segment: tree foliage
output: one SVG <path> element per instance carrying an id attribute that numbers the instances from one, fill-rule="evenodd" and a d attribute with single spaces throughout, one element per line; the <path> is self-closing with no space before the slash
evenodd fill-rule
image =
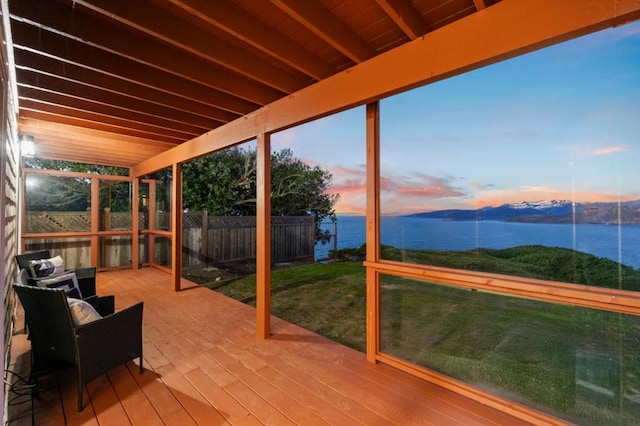
<path id="1" fill-rule="evenodd" d="M 85 211 L 90 207 L 91 193 L 91 180 L 83 177 L 49 177 L 32 175 L 27 178 L 27 182 L 34 190 L 30 191 L 26 197 L 27 209 L 31 211 Z M 56 160 L 48 160 L 36 158 L 25 158 L 25 167 L 36 169 L 61 170 L 62 171 L 105 175 L 128 176 L 128 169 L 110 166 L 86 164 Z M 131 192 L 129 183 L 113 181 L 102 181 L 100 195 L 100 206 L 109 207 L 114 211 L 126 211 L 130 209 L 130 202 Z"/>
<path id="2" fill-rule="evenodd" d="M 234 147 L 192 160 L 183 166 L 183 206 L 194 211 L 207 210 L 210 214 L 218 216 L 256 216 L 256 150 Z M 316 240 L 324 243 L 329 240 L 329 233 L 321 230 L 319 225 L 322 220 L 335 218 L 334 207 L 339 195 L 326 193 L 332 182 L 332 175 L 318 166 L 312 166 L 295 157 L 289 148 L 271 154 L 272 167 L 271 172 L 271 213 L 275 216 L 314 216 L 316 224 Z"/>

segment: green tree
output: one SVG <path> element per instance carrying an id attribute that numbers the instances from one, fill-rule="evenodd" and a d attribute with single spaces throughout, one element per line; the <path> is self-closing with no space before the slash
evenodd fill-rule
<path id="1" fill-rule="evenodd" d="M 32 182 L 38 187 L 38 191 L 30 191 L 27 200 L 27 208 L 31 211 L 83 211 L 89 208 L 91 196 L 91 184 L 90 179 L 79 177 L 50 178 L 34 176 L 30 176 L 28 182 Z M 130 172 L 126 168 L 78 163 L 66 161 L 41 159 L 33 157 L 25 159 L 25 168 L 56 170 L 103 175 L 127 176 Z M 114 211 L 130 211 L 130 185 L 124 182 L 106 181 L 101 184 L 100 197 L 100 206 L 109 207 Z M 41 182 L 43 187 L 39 184 L 36 182 Z"/>
<path id="2" fill-rule="evenodd" d="M 256 150 L 236 147 L 217 152 L 188 162 L 183 166 L 183 207 L 196 211 L 205 210 L 216 216 L 248 216 L 256 214 Z M 316 240 L 323 243 L 329 241 L 329 233 L 320 229 L 319 223 L 326 218 L 335 219 L 334 207 L 339 195 L 326 193 L 332 184 L 332 175 L 318 166 L 312 166 L 295 157 L 289 148 L 271 154 L 272 170 L 271 202 L 272 206 L 271 213 L 275 216 L 314 216 L 316 224 Z"/>

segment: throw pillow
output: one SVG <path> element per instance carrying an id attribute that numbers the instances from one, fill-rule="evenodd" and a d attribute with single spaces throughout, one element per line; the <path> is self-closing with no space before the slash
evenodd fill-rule
<path id="1" fill-rule="evenodd" d="M 64 271 L 64 262 L 61 256 L 56 256 L 49 259 L 45 259 L 33 260 L 29 261 L 29 267 L 31 274 L 31 278 L 37 278 L 63 273 Z"/>
<path id="2" fill-rule="evenodd" d="M 82 299 L 82 295 L 79 290 L 77 278 L 75 272 L 69 272 L 52 277 L 48 277 L 34 280 L 38 287 L 57 288 L 65 290 L 68 297 Z"/>
<path id="3" fill-rule="evenodd" d="M 77 299 L 73 298 L 66 298 L 70 309 L 72 320 L 74 327 L 77 327 L 94 321 L 102 318 L 93 307 L 89 303 L 82 300 Z"/>

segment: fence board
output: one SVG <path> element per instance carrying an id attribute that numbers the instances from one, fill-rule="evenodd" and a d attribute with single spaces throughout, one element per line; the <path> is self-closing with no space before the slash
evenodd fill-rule
<path id="1" fill-rule="evenodd" d="M 250 261 L 256 258 L 256 217 L 222 217 L 210 216 L 205 212 L 189 212 L 183 214 L 183 266 L 205 266 L 212 264 Z M 272 217 L 272 259 L 275 263 L 297 260 L 314 260 L 315 228 L 313 216 L 302 217 Z M 90 212 L 29 212 L 27 216 L 28 232 L 61 232 L 90 231 Z M 86 237 L 72 239 L 31 239 L 26 242 L 27 250 L 50 249 L 53 253 L 61 255 L 70 267 L 88 266 L 90 262 L 90 240 Z M 131 236 L 106 236 L 100 238 L 99 257 L 100 267 L 115 267 L 131 265 Z M 127 212 L 101 212 L 101 228 L 108 230 L 129 230 L 131 225 L 131 214 Z M 167 264 L 167 247 L 163 238 L 156 248 L 155 258 L 159 263 Z M 156 222 L 163 225 L 156 229 L 164 229 L 169 221 L 169 214 L 160 213 L 156 215 Z M 140 254 L 146 253 L 147 239 L 141 238 Z M 141 222 L 146 222 L 148 215 L 140 214 Z M 203 227 L 207 225 L 205 234 Z"/>

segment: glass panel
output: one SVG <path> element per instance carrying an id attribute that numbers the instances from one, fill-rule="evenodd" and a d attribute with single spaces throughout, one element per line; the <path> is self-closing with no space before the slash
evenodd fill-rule
<path id="1" fill-rule="evenodd" d="M 443 373 L 472 385 L 579 424 L 634 424 L 640 416 L 640 317 L 509 297 L 389 276 L 381 276 L 381 351 Z"/>
<path id="2" fill-rule="evenodd" d="M 229 148 L 191 160 L 183 165 L 183 276 L 191 281 L 216 288 L 226 285 L 236 279 L 255 273 L 256 251 L 256 144 L 254 140 L 241 145 Z"/>
<path id="3" fill-rule="evenodd" d="M 164 179 L 155 182 L 155 206 L 156 210 L 155 225 L 155 229 L 158 230 L 171 231 L 171 184 L 170 170 L 168 170 Z"/>
<path id="4" fill-rule="evenodd" d="M 636 84 L 637 64 L 629 60 L 624 27 L 597 33 L 417 89 L 381 101 L 381 243 L 387 247 L 382 254 L 385 259 L 528 277 L 634 291 L 640 291 L 640 203 L 637 183 L 640 177 L 640 120 L 635 119 L 640 108 L 640 85 Z"/>
<path id="5" fill-rule="evenodd" d="M 149 263 L 149 254 L 148 256 L 149 248 L 149 236 L 147 235 L 140 235 L 139 238 L 139 259 L 140 265 Z"/>
<path id="6" fill-rule="evenodd" d="M 328 261 L 335 242 L 334 212 L 345 217 L 343 228 L 342 216 L 338 221 L 339 234 L 345 236 L 337 243 L 346 251 L 363 253 L 364 233 L 351 232 L 349 219 L 354 217 L 364 223 L 365 197 L 365 121 L 364 108 L 358 108 L 272 135 L 271 139 L 272 181 L 271 187 L 272 217 L 272 238 L 271 311 L 273 315 L 361 351 L 366 349 L 366 295 L 365 270 L 358 256 L 331 254 L 345 261 Z M 232 266 L 213 263 L 232 247 L 235 239 L 244 238 L 245 244 L 253 244 L 252 233 L 255 228 L 255 218 L 241 216 L 240 209 L 256 208 L 254 201 L 221 212 L 220 216 L 209 217 L 209 231 L 216 244 L 210 248 L 212 255 L 209 259 L 210 274 L 218 273 L 219 277 L 207 284 L 210 288 L 253 306 L 256 302 L 256 279 L 253 272 L 242 274 L 236 261 Z M 237 191 L 242 194 L 243 175 L 254 161 L 255 153 L 250 149 L 243 152 L 226 151 L 226 161 L 236 164 L 234 174 L 216 168 L 219 178 L 203 189 L 202 200 L 207 200 L 207 194 L 216 192 L 215 182 L 229 182 L 229 187 L 240 186 Z M 254 200 L 253 188 L 247 195 L 231 197 L 232 200 Z M 194 217 L 194 233 L 201 224 L 201 216 Z M 190 165 L 203 174 L 205 163 Z M 247 192 L 254 182 L 248 181 Z M 184 194 L 194 191 L 192 186 Z M 248 237 L 239 237 L 245 231 Z"/>
<path id="7" fill-rule="evenodd" d="M 132 238 L 129 236 L 108 236 L 108 237 L 99 237 L 99 267 L 113 267 L 132 266 Z"/>
<path id="8" fill-rule="evenodd" d="M 44 250 L 49 250 L 52 256 L 60 256 L 63 258 L 66 270 L 67 269 L 91 266 L 91 240 L 88 238 L 55 238 L 51 239 L 31 239 L 25 240 L 25 252 Z"/>
<path id="9" fill-rule="evenodd" d="M 366 179 L 364 166 L 366 153 L 365 108 L 360 107 L 289 129 L 272 135 L 272 235 L 273 239 L 272 258 L 276 265 L 271 273 L 272 313 L 276 316 L 359 351 L 366 352 L 366 273 L 359 256 L 350 256 L 355 252 L 364 253 L 365 233 L 353 224 L 364 220 Z M 310 251 L 313 257 L 306 257 Z"/>
<path id="10" fill-rule="evenodd" d="M 149 182 L 139 182 L 139 200 L 138 204 L 139 214 L 139 230 L 149 230 Z"/>
<path id="11" fill-rule="evenodd" d="M 154 236 L 154 263 L 160 265 L 171 268 L 171 238 L 158 236 Z"/>
<path id="12" fill-rule="evenodd" d="M 25 204 L 26 208 L 26 233 L 75 232 L 87 232 L 91 230 L 91 180 L 82 178 L 58 177 L 28 174 L 26 180 Z"/>
<path id="13" fill-rule="evenodd" d="M 131 197 L 131 183 L 127 182 L 104 180 L 100 180 L 100 204 L 99 208 L 100 212 L 100 231 L 121 230 L 132 230 Z"/>

